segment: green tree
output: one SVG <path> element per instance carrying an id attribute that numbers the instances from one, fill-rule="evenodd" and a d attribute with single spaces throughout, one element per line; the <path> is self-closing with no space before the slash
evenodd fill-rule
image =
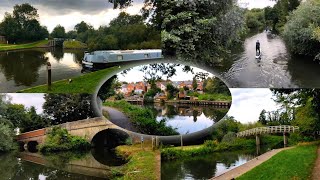
<path id="1" fill-rule="evenodd" d="M 14 145 L 14 132 L 11 126 L 7 124 L 0 121 L 0 152 L 5 152 L 10 150 L 13 149 Z"/>
<path id="2" fill-rule="evenodd" d="M 197 90 L 198 85 L 196 77 L 193 77 L 192 86 L 194 91 Z"/>
<path id="3" fill-rule="evenodd" d="M 5 114 L 5 118 L 11 121 L 14 127 L 20 127 L 23 120 L 24 121 L 27 117 L 25 107 L 24 105 L 20 104 L 9 104 Z"/>
<path id="4" fill-rule="evenodd" d="M 30 107 L 26 112 L 26 118 L 22 120 L 19 127 L 21 132 L 26 132 L 35 130 L 47 127 L 50 125 L 49 119 L 46 118 L 41 116 L 42 115 L 38 115 L 34 106 Z"/>
<path id="5" fill-rule="evenodd" d="M 89 25 L 83 21 L 82 20 L 79 24 L 75 25 L 74 29 L 78 34 L 83 33 L 89 30 L 90 29 L 92 29 L 92 26 Z"/>
<path id="6" fill-rule="evenodd" d="M 65 38 L 66 36 L 65 28 L 63 26 L 59 25 L 57 25 L 53 30 L 51 34 L 51 37 L 56 38 Z"/>
<path id="7" fill-rule="evenodd" d="M 170 83 L 168 83 L 166 87 L 167 94 L 167 98 L 170 99 L 172 99 L 177 96 L 175 95 L 180 91 Z"/>
<path id="8" fill-rule="evenodd" d="M 317 18 L 320 13 L 320 0 L 310 0 L 303 3 L 290 15 L 287 23 L 284 28 L 283 35 L 291 52 L 295 54 L 312 56 L 320 60 L 320 52 L 319 45 L 320 47 L 320 42 L 316 35 L 319 29 L 320 23 L 320 18 Z"/>
<path id="9" fill-rule="evenodd" d="M 51 124 L 56 125 L 54 124 L 59 124 L 67 122 L 76 121 L 94 117 L 93 108 L 92 110 L 91 101 L 91 95 L 85 94 L 45 94 L 44 98 L 46 101 L 43 106 L 43 109 L 46 116 L 51 119 Z"/>
<path id="10" fill-rule="evenodd" d="M 259 122 L 264 125 L 268 124 L 267 123 L 266 114 L 266 110 L 263 109 L 260 114 L 259 117 Z"/>

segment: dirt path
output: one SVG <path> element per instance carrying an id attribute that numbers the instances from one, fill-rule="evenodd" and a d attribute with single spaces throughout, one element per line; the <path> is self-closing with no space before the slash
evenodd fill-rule
<path id="1" fill-rule="evenodd" d="M 103 107 L 103 111 L 104 111 L 108 112 L 109 116 L 111 122 L 119 126 L 120 127 L 130 131 L 137 132 L 136 128 L 134 127 L 126 115 L 120 111 L 114 108 L 108 107 Z"/>
<path id="2" fill-rule="evenodd" d="M 312 174 L 312 178 L 310 179 L 315 180 L 319 180 L 320 176 L 320 147 L 318 147 L 317 152 L 317 157 L 313 170 Z"/>
<path id="3" fill-rule="evenodd" d="M 234 179 L 249 171 L 255 167 L 266 161 L 271 158 L 271 157 L 284 150 L 290 149 L 294 147 L 289 147 L 285 148 L 272 150 L 253 159 L 244 164 L 233 169 L 225 173 L 211 179 L 218 180 L 229 180 Z"/>

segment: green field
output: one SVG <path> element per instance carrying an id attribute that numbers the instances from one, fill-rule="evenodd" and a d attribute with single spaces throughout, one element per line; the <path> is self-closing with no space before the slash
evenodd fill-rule
<path id="1" fill-rule="evenodd" d="M 47 45 L 49 41 L 50 40 L 41 40 L 43 41 L 32 42 L 34 43 L 18 44 L 0 44 L 0 51 L 5 51 L 14 50 L 25 49 L 34 48 L 43 47 Z"/>
<path id="2" fill-rule="evenodd" d="M 317 156 L 316 152 L 317 150 L 317 145 L 302 145 L 295 147 L 297 148 L 287 150 L 280 152 L 267 161 L 256 167 L 250 171 L 236 179 L 239 180 L 249 180 L 253 179 L 266 180 L 288 180 L 292 179 L 297 180 L 303 180 L 310 179 L 312 172 L 313 167 Z"/>
<path id="3" fill-rule="evenodd" d="M 43 85 L 23 90 L 17 91 L 20 93 L 94 93 L 97 87 L 101 82 L 103 80 L 109 75 L 118 71 L 118 67 L 112 67 L 114 68 L 110 68 L 90 73 L 86 74 L 83 75 L 78 77 L 72 78 L 72 82 L 70 84 L 67 79 L 58 81 L 52 83 L 51 91 L 48 91 L 47 85 Z"/>
<path id="4" fill-rule="evenodd" d="M 79 41 L 65 41 L 63 44 L 63 48 L 68 49 L 83 49 L 87 48 L 87 45 L 86 44 Z"/>

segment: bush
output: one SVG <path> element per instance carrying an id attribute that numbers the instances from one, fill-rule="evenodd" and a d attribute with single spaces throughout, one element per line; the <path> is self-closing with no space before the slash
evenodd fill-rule
<path id="1" fill-rule="evenodd" d="M 14 132 L 10 125 L 4 123 L 0 123 L 0 152 L 5 152 L 10 150 L 14 148 L 13 138 L 14 136 Z"/>
<path id="2" fill-rule="evenodd" d="M 57 126 L 56 126 L 52 128 L 51 132 L 48 134 L 44 144 L 40 146 L 40 151 L 45 152 L 67 151 L 70 150 L 86 150 L 90 148 L 90 143 L 86 140 L 80 137 L 70 135 L 66 129 L 62 129 L 61 127 Z"/>
<path id="3" fill-rule="evenodd" d="M 316 35 L 318 31 L 318 28 L 320 24 L 320 17 L 318 16 L 320 13 L 320 1 L 316 0 L 310 0 L 303 3 L 295 10 L 284 27 L 283 35 L 291 51 L 296 54 L 318 57 L 320 61 L 320 48 L 319 50 L 320 43 L 320 39 L 317 39 Z"/>
<path id="4" fill-rule="evenodd" d="M 117 108 L 123 111 L 123 113 L 127 115 L 132 123 L 138 130 L 141 133 L 153 135 L 161 135 L 165 136 L 172 135 L 176 135 L 180 134 L 176 131 L 176 129 L 166 125 L 166 119 L 164 119 L 158 122 L 155 117 L 153 113 L 150 109 L 148 109 L 133 105 L 125 101 L 119 101 L 111 102 L 109 101 L 104 103 L 105 106 L 108 106 Z"/>

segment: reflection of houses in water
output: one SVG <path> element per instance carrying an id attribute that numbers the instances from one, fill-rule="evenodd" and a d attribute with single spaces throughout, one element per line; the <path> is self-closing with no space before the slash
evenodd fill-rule
<path id="1" fill-rule="evenodd" d="M 191 116 L 201 116 L 202 112 L 203 114 L 203 108 L 205 107 L 187 106 L 183 106 L 175 104 L 176 105 L 168 105 L 154 104 L 154 108 L 157 110 L 158 114 L 157 116 L 164 116 L 173 115 L 186 116 L 190 117 Z"/>

